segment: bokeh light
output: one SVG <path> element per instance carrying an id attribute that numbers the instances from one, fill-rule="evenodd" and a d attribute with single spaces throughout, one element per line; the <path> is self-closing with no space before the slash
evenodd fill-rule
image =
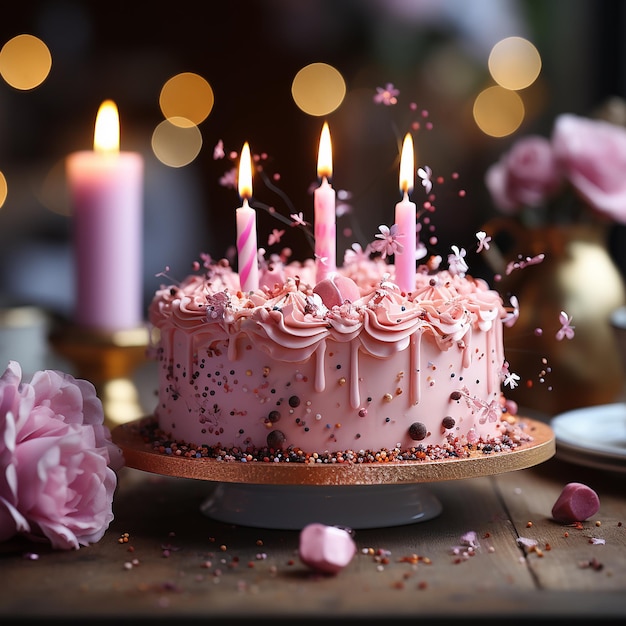
<path id="1" fill-rule="evenodd" d="M 521 37 L 509 37 L 500 41 L 493 46 L 488 59 L 488 66 L 492 77 L 502 87 L 512 90 L 521 90 L 531 85 L 537 78 L 541 70 L 542 64 L 539 52 L 531 42 Z"/>
<path id="2" fill-rule="evenodd" d="M 7 182 L 5 177 L 2 171 L 0 171 L 0 208 L 2 208 L 7 197 L 8 189 Z"/>
<path id="3" fill-rule="evenodd" d="M 473 110 L 474 119 L 479 128 L 486 134 L 493 137 L 502 137 L 510 135 L 518 129 L 524 119 L 525 109 L 522 99 L 516 91 L 512 91 L 499 86 L 492 86 L 483 90 L 475 99 Z"/>
<path id="4" fill-rule="evenodd" d="M 292 96 L 297 106 L 304 112 L 313 116 L 322 116 L 327 115 L 337 109 L 341 104 L 346 94 L 346 84 L 340 72 L 330 65 L 323 63 L 313 63 L 299 70 L 292 83 Z"/>
<path id="5" fill-rule="evenodd" d="M 6 42 L 0 51 L 0 74 L 8 84 L 19 90 L 31 90 L 42 84 L 50 73 L 52 62 L 51 54 L 47 46 L 41 39 L 29 34 L 23 34 L 15 37 Z"/>
<path id="6" fill-rule="evenodd" d="M 163 86 L 160 93 L 159 102 L 160 108 L 164 117 L 176 125 L 184 124 L 197 126 L 209 116 L 214 104 L 214 95 L 212 87 L 204 78 L 197 74 L 189 72 L 184 72 L 171 77 Z"/>
<path id="7" fill-rule="evenodd" d="M 198 156 L 203 142 L 201 133 L 198 127 L 189 120 L 180 118 L 168 118 L 157 125 L 152 135 L 151 143 L 153 152 L 159 161 L 168 166 L 178 168 L 189 164 Z"/>

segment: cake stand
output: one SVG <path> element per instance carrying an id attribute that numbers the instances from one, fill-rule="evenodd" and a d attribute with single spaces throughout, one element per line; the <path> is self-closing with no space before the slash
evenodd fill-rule
<path id="1" fill-rule="evenodd" d="M 188 458 L 170 455 L 155 450 L 143 434 L 146 424 L 155 422 L 153 417 L 146 417 L 117 426 L 112 432 L 113 440 L 123 451 L 126 466 L 157 474 L 211 481 L 211 490 L 201 507 L 203 514 L 219 521 L 253 527 L 297 530 L 312 522 L 355 529 L 396 526 L 429 520 L 438 516 L 442 510 L 441 502 L 427 489 L 427 483 L 487 476 L 527 468 L 546 461 L 555 454 L 555 437 L 549 425 L 529 418 L 518 418 L 533 439 L 512 450 L 488 453 L 474 451 L 470 457 L 430 461 L 404 461 L 361 463 L 309 463 L 227 461 L 210 458 Z"/>

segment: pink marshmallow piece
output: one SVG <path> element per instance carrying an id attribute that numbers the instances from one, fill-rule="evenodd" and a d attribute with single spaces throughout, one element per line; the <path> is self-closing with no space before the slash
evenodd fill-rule
<path id="1" fill-rule="evenodd" d="M 330 309 L 334 306 L 341 306 L 346 300 L 353 302 L 359 299 L 360 293 L 358 286 L 351 278 L 336 274 L 334 274 L 316 284 L 313 290 L 319 296 L 326 307 Z"/>
<path id="2" fill-rule="evenodd" d="M 317 572 L 328 574 L 336 574 L 349 564 L 356 552 L 356 545 L 348 532 L 343 529 L 318 523 L 311 523 L 303 528 L 300 533 L 299 544 L 299 558 L 306 565 Z"/>
<path id="3" fill-rule="evenodd" d="M 586 485 L 578 482 L 567 483 L 552 508 L 552 516 L 556 521 L 564 523 L 570 523 L 581 522 L 596 514 L 600 507 L 599 497 L 595 491 Z"/>

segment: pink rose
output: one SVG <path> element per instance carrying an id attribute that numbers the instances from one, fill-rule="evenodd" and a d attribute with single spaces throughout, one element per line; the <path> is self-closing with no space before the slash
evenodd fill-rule
<path id="1" fill-rule="evenodd" d="M 505 155 L 488 169 L 486 175 L 486 184 L 495 204 L 501 211 L 511 214 L 526 206 L 533 207 L 541 205 L 559 190 L 563 180 L 549 140 L 539 135 L 530 135 L 517 141 Z"/>
<path id="2" fill-rule="evenodd" d="M 554 152 L 573 188 L 577 191 L 590 207 L 612 219 L 626 224 L 626 128 L 600 120 L 594 120 L 569 114 L 562 114 L 556 119 L 552 138 Z"/>
<path id="3" fill-rule="evenodd" d="M 36 540 L 48 540 L 54 548 L 73 549 L 99 541 L 113 519 L 112 500 L 117 484 L 116 470 L 124 466 L 121 451 L 112 443 L 109 430 L 104 425 L 103 409 L 92 384 L 57 371 L 42 371 L 35 374 L 29 384 L 21 381 L 22 373 L 19 364 L 12 361 L 0 379 L 0 540 L 7 540 L 19 533 Z"/>

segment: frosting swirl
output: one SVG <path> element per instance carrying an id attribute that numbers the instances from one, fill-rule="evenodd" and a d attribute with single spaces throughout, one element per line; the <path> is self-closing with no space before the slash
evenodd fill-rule
<path id="1" fill-rule="evenodd" d="M 156 292 L 149 308 L 149 320 L 152 325 L 163 330 L 180 329 L 190 334 L 217 339 L 235 338 L 243 333 L 261 351 L 286 362 L 298 362 L 309 358 L 326 339 L 331 338 L 338 342 L 350 342 L 358 338 L 362 350 L 381 358 L 405 349 L 409 344 L 411 335 L 419 329 L 432 335 L 440 348 L 445 351 L 455 344 L 467 349 L 473 330 L 490 331 L 496 319 L 504 319 L 506 312 L 498 293 L 490 289 L 485 281 L 466 276 L 462 277 L 445 270 L 432 274 L 422 265 L 417 272 L 415 290 L 404 295 L 381 269 L 394 269 L 375 260 L 368 265 L 362 260 L 338 271 L 355 278 L 355 274 L 368 278 L 358 283 L 362 296 L 356 300 L 327 308 L 302 276 L 310 273 L 313 264 L 287 264 L 281 270 L 287 278 L 281 283 L 274 281 L 249 294 L 243 294 L 238 288 L 238 275 L 228 266 L 223 266 L 202 276 L 190 275 L 179 285 L 164 286 Z"/>

